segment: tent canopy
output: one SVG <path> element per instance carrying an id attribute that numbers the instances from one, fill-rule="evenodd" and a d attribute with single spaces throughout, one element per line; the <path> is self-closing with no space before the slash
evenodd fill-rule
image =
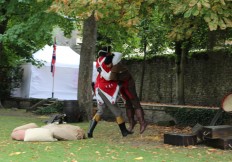
<path id="1" fill-rule="evenodd" d="M 17 97 L 28 98 L 38 98 L 43 99 L 52 97 L 53 85 L 54 87 L 54 98 L 66 100 L 78 100 L 77 92 L 80 57 L 81 56 L 67 46 L 56 46 L 56 54 L 55 75 L 53 80 L 51 69 L 51 63 L 53 51 L 53 46 L 46 46 L 33 54 L 34 59 L 44 62 L 44 66 L 38 68 L 30 64 L 25 64 L 22 66 L 24 70 L 23 79 L 21 87 L 17 89 L 13 92 L 13 96 Z M 95 67 L 95 61 L 93 64 L 93 74 L 92 81 L 95 81 L 97 75 L 97 71 Z"/>
<path id="2" fill-rule="evenodd" d="M 74 67 L 78 68 L 79 66 L 80 59 L 80 55 L 78 54 L 69 47 L 67 46 L 56 46 L 56 66 L 59 67 Z M 53 46 L 44 45 L 46 46 L 35 53 L 33 54 L 33 58 L 37 60 L 45 62 L 45 66 L 49 66 L 51 65 L 51 61 L 53 52 Z"/>

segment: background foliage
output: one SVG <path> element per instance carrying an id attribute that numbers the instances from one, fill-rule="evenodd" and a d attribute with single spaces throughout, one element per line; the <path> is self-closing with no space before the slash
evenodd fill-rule
<path id="1" fill-rule="evenodd" d="M 53 1 L 51 0 L 42 1 L 32 0 L 11 0 L 7 1 L 3 0 L 0 0 L 0 70 L 2 75 L 0 76 L 1 80 L 0 85 L 1 89 L 0 98 L 9 96 L 10 92 L 17 87 L 20 82 L 19 77 L 21 73 L 16 74 L 15 70 L 24 62 L 31 62 L 32 64 L 39 65 L 37 61 L 33 59 L 32 54 L 39 49 L 45 46 L 44 45 L 53 43 L 52 32 L 54 27 L 58 25 L 63 29 L 66 35 L 74 29 L 73 22 L 58 13 L 50 11 L 50 7 Z"/>

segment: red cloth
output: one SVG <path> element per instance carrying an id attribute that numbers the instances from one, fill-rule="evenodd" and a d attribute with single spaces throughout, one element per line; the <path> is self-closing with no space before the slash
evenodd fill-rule
<path id="1" fill-rule="evenodd" d="M 123 99 L 128 100 L 135 98 L 133 94 L 130 92 L 129 87 L 129 80 L 125 80 L 121 86 L 120 91 L 121 94 Z"/>
<path id="2" fill-rule="evenodd" d="M 106 80 L 99 74 L 96 79 L 95 88 L 95 89 L 98 88 L 100 89 L 111 96 L 113 96 L 114 92 L 115 93 L 118 83 L 117 85 L 117 81 L 111 81 L 113 80 L 108 81 Z M 96 62 L 96 68 L 97 68 L 101 65 L 99 64 L 105 57 L 102 56 L 98 58 Z M 103 62 L 101 66 L 101 68 L 102 68 L 107 72 L 111 71 L 110 70 L 110 68 L 105 65 L 104 62 Z"/>
<path id="3" fill-rule="evenodd" d="M 55 70 L 56 56 L 56 41 L 53 46 L 53 52 L 51 64 L 51 71 L 54 78 Z"/>

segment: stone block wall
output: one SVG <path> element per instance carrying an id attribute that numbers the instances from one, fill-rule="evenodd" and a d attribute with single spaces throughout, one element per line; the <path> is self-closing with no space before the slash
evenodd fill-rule
<path id="1" fill-rule="evenodd" d="M 224 53 L 218 53 L 200 54 L 196 55 L 189 59 L 187 61 L 184 73 L 185 100 L 185 104 L 208 106 L 220 106 L 222 100 L 225 95 L 232 91 L 232 55 Z M 145 75 L 144 77 L 142 101 L 147 102 L 170 103 L 176 103 L 176 84 L 175 63 L 175 59 L 165 58 L 155 58 L 157 59 L 150 60 L 146 62 Z M 127 66 L 130 72 L 132 73 L 136 83 L 136 89 L 139 94 L 141 80 L 142 66 L 142 61 L 137 61 L 133 62 L 124 60 L 124 62 Z"/>

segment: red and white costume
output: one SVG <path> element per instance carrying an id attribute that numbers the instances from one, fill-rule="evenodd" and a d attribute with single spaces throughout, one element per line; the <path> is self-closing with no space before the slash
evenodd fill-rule
<path id="1" fill-rule="evenodd" d="M 102 74 L 98 74 L 97 79 L 96 77 L 95 87 L 96 99 L 99 104 L 103 104 L 104 102 L 98 93 L 98 90 L 102 90 L 101 91 L 112 104 L 114 104 L 116 103 L 117 95 L 118 97 L 119 87 L 117 81 L 107 80 L 103 79 L 105 78 L 100 75 Z M 109 70 L 111 69 L 104 64 L 105 57 L 102 56 L 98 58 L 96 64 L 96 68 L 101 67 L 102 70 L 107 72 L 111 71 Z"/>
<path id="2" fill-rule="evenodd" d="M 104 67 L 102 70 L 101 75 L 104 79 L 108 81 L 112 81 L 112 79 L 110 79 L 111 71 L 112 69 L 107 67 L 107 71 Z M 113 52 L 114 56 L 112 60 L 113 67 L 114 66 L 116 65 L 121 61 L 122 57 L 122 53 L 118 52 Z M 105 67 L 106 65 L 105 64 L 103 63 L 104 65 Z M 103 61 L 104 63 L 105 58 L 104 59 Z M 118 80 L 117 81 L 118 83 Z"/>

